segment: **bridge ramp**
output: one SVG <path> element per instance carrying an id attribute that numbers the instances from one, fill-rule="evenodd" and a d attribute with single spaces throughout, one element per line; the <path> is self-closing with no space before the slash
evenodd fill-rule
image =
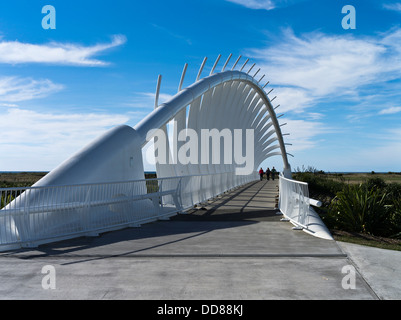
<path id="1" fill-rule="evenodd" d="M 194 299 L 216 300 L 229 299 L 376 299 L 377 297 L 361 275 L 356 271 L 356 288 L 347 290 L 342 287 L 343 274 L 342 267 L 353 264 L 334 241 L 320 239 L 299 231 L 293 231 L 289 222 L 281 222 L 274 208 L 277 191 L 277 181 L 260 181 L 251 183 L 206 203 L 198 209 L 170 220 L 146 224 L 139 228 L 131 228 L 102 234 L 98 237 L 73 239 L 40 246 L 35 249 L 28 249 L 0 254 L 0 291 L 2 299 L 167 299 L 171 300 Z M 53 265 L 56 272 L 56 290 L 44 290 L 41 285 L 44 275 L 40 272 L 45 265 Z"/>

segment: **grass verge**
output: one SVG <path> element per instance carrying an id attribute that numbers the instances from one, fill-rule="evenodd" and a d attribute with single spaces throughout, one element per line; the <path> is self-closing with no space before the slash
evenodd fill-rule
<path id="1" fill-rule="evenodd" d="M 401 251 L 401 240 L 397 239 L 381 237 L 360 233 L 349 232 L 345 231 L 337 230 L 330 230 L 333 236 L 334 240 L 344 242 L 352 243 L 356 244 L 384 249 Z"/>

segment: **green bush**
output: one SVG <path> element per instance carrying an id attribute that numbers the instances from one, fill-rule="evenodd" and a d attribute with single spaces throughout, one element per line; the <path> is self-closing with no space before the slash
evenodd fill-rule
<path id="1" fill-rule="evenodd" d="M 334 175 L 339 181 L 313 168 L 305 170 L 299 170 L 292 175 L 294 179 L 308 183 L 309 189 L 310 197 L 321 201 L 323 206 L 315 209 L 329 229 L 335 229 L 354 232 L 367 233 L 378 236 L 393 237 L 401 238 L 401 184 L 397 183 L 387 183 L 381 178 L 374 176 L 359 185 L 354 185 L 347 183 L 341 174 Z"/>
<path id="2" fill-rule="evenodd" d="M 0 209 L 2 209 L 4 207 L 14 199 L 14 198 L 11 194 L 5 195 L 7 194 L 2 194 L 0 200 Z"/>
<path id="3" fill-rule="evenodd" d="M 367 184 L 362 184 L 358 185 L 345 185 L 343 190 L 337 193 L 337 195 L 333 200 L 329 207 L 329 220 L 333 223 L 335 228 L 346 231 L 367 233 L 376 235 L 387 236 L 391 235 L 391 220 L 389 207 L 386 203 L 387 199 L 387 195 L 381 189 L 373 187 L 369 188 Z"/>
<path id="4" fill-rule="evenodd" d="M 369 178 L 364 185 L 365 186 L 369 189 L 375 188 L 380 190 L 384 190 L 386 187 L 387 186 L 385 182 L 382 178 L 376 177 L 374 178 Z"/>
<path id="5" fill-rule="evenodd" d="M 391 183 L 386 185 L 384 191 L 387 195 L 389 200 L 391 201 L 395 201 L 401 199 L 401 184 L 397 183 Z"/>
<path id="6" fill-rule="evenodd" d="M 324 195 L 330 195 L 334 197 L 336 193 L 342 190 L 345 184 L 345 183 L 340 181 L 336 181 L 327 177 L 326 175 L 317 173 L 305 172 L 298 172 L 294 174 L 294 179 L 300 181 L 307 182 L 310 190 L 314 193 L 320 193 Z"/>
<path id="7" fill-rule="evenodd" d="M 401 198 L 395 198 L 391 200 L 391 205 L 389 205 L 389 217 L 391 225 L 390 232 L 391 230 L 391 237 L 397 238 L 401 238 Z"/>

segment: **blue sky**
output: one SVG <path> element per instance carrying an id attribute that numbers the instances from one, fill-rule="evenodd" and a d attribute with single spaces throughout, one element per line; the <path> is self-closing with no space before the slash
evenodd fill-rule
<path id="1" fill-rule="evenodd" d="M 153 109 L 157 75 L 163 75 L 160 102 L 175 94 L 184 64 L 189 64 L 184 86 L 193 83 L 203 58 L 208 57 L 205 75 L 221 53 L 220 68 L 231 52 L 234 60 L 241 54 L 257 65 L 270 83 L 266 90 L 274 88 L 275 104 L 281 104 L 276 113 L 285 113 L 281 120 L 288 144 L 288 152 L 296 157 L 289 159 L 293 168 L 311 166 L 327 171 L 401 171 L 401 1 L 345 0 L 266 0 L 106 1 L 17 0 L 0 2 L 0 171 L 49 171 L 111 127 L 123 123 L 133 126 Z M 56 29 L 42 29 L 42 8 L 51 4 L 56 10 Z M 341 11 L 344 5 L 353 5 L 356 10 L 356 29 L 343 29 L 341 22 L 345 15 Z M 269 158 L 263 165 L 283 168 L 280 157 Z"/>

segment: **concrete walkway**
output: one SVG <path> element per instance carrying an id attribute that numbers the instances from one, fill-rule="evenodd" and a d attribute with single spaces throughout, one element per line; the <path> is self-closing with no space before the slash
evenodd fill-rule
<path id="1" fill-rule="evenodd" d="M 277 181 L 257 181 L 208 202 L 186 214 L 176 216 L 167 221 L 160 221 L 144 225 L 140 228 L 132 228 L 106 233 L 94 238 L 80 238 L 41 246 L 35 249 L 28 249 L 0 254 L 0 299 L 166 299 L 170 300 L 193 299 L 217 300 L 236 299 L 388 299 L 400 297 L 398 289 L 386 290 L 391 283 L 384 273 L 381 280 L 374 276 L 375 268 L 366 268 L 369 263 L 360 256 L 371 255 L 371 251 L 363 252 L 331 240 L 320 239 L 300 231 L 293 231 L 289 222 L 280 222 L 281 216 L 276 214 Z M 55 283 L 55 289 L 43 289 L 49 283 Z"/>

